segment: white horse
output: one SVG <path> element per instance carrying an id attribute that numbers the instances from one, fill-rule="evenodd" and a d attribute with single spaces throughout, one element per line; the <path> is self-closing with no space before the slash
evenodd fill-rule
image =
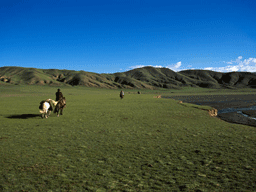
<path id="1" fill-rule="evenodd" d="M 58 102 L 55 101 L 51 99 L 46 99 L 48 100 L 42 101 L 40 103 L 39 109 L 42 109 L 38 111 L 41 113 L 42 113 L 42 118 L 48 118 L 50 116 L 52 109 L 53 111 L 52 105 L 55 107 L 56 106 Z"/>

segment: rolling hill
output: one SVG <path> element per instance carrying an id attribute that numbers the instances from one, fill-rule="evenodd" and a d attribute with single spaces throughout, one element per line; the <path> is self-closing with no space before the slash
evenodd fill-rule
<path id="1" fill-rule="evenodd" d="M 120 73 L 107 74 L 103 74 L 81 71 L 68 70 L 46 69 L 27 68 L 19 67 L 0 67 L 0 85 L 7 84 L 50 85 L 58 86 L 63 85 L 79 86 L 96 87 L 116 89 L 117 88 L 155 89 L 161 88 L 172 89 L 178 89 L 182 87 L 191 87 L 214 88 L 256 88 L 256 74 L 247 72 L 236 72 L 224 73 L 205 70 L 188 70 L 177 72 L 175 72 L 167 68 L 143 67 Z"/>

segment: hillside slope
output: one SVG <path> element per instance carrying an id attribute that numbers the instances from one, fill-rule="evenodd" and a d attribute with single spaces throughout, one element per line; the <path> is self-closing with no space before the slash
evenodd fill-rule
<path id="1" fill-rule="evenodd" d="M 90 72 L 69 70 L 45 69 L 28 68 L 18 67 L 0 67 L 0 84 L 24 84 L 33 85 L 31 84 L 40 85 L 60 85 L 83 86 L 92 87 L 113 88 L 111 89 L 120 88 L 154 89 L 163 88 L 169 89 L 173 88 L 178 89 L 182 87 L 188 87 L 227 88 L 242 88 L 249 87 L 253 88 L 256 87 L 256 74 L 247 72 L 237 72 L 223 73 L 205 70 L 188 70 L 177 72 L 175 72 L 167 68 L 143 67 L 120 73 L 108 74 L 99 74 Z"/>

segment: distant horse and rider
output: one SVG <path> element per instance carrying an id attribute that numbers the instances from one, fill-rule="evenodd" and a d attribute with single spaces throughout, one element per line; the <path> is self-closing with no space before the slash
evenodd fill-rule
<path id="1" fill-rule="evenodd" d="M 120 98 L 123 99 L 124 97 L 124 91 L 122 89 L 120 93 Z"/>
<path id="2" fill-rule="evenodd" d="M 54 113 L 57 113 L 57 117 L 59 117 L 59 115 L 63 115 L 63 110 L 66 106 L 66 100 L 64 96 L 63 98 L 63 94 L 59 91 L 61 90 L 59 88 L 58 91 L 56 93 L 56 101 L 55 101 L 51 99 L 44 100 L 40 102 L 40 106 L 39 107 L 40 111 L 38 112 L 42 113 L 42 118 L 48 118 L 53 110 L 54 108 Z"/>

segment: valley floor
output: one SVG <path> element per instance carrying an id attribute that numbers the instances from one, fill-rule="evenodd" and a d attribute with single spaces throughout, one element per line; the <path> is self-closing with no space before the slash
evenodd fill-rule
<path id="1" fill-rule="evenodd" d="M 232 101 L 232 107 L 255 105 L 254 100 L 255 90 L 246 90 L 248 94 L 254 94 L 247 97 L 244 90 L 226 90 L 196 89 L 192 88 L 180 90 L 140 90 L 143 94 L 137 94 L 137 90 L 122 90 L 126 93 L 122 100 L 119 96 L 120 90 L 99 89 L 80 87 L 59 87 L 67 100 L 67 106 L 60 117 L 53 113 L 46 119 L 40 118 L 39 107 L 41 101 L 49 98 L 54 99 L 58 87 L 32 86 L 0 86 L 0 191 L 6 192 L 13 191 L 77 191 L 100 192 L 125 191 L 129 192 L 140 191 L 167 191 L 186 192 L 195 191 L 199 192 L 218 191 L 254 191 L 256 187 L 256 141 L 256 131 L 255 127 L 225 122 L 215 117 L 211 117 L 206 110 L 212 108 L 207 106 L 201 106 L 188 103 L 181 104 L 173 99 L 157 99 L 156 95 L 177 97 L 176 99 L 183 100 L 178 95 L 185 95 L 184 102 L 192 102 L 192 98 L 205 102 L 216 101 L 222 102 L 217 109 L 226 108 L 227 101 Z M 216 96 L 222 92 L 222 96 Z M 237 97 L 238 93 L 243 95 Z"/>

